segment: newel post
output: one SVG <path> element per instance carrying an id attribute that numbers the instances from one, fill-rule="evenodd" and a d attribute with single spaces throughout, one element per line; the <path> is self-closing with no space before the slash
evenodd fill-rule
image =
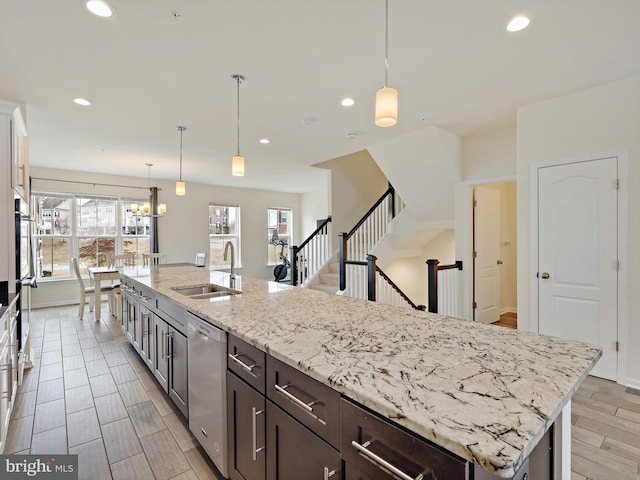
<path id="1" fill-rule="evenodd" d="M 367 255 L 368 281 L 368 300 L 375 302 L 376 300 L 376 263 L 377 257 L 373 255 Z"/>
<path id="2" fill-rule="evenodd" d="M 428 268 L 428 311 L 432 313 L 438 313 L 438 295 L 437 291 L 438 287 L 437 285 L 438 269 L 439 260 L 435 259 L 430 259 L 426 261 Z"/>
<path id="3" fill-rule="evenodd" d="M 339 269 L 340 287 L 340 291 L 344 291 L 346 288 L 346 263 L 347 241 L 347 233 L 342 231 L 339 235 Z"/>
<path id="4" fill-rule="evenodd" d="M 291 267 L 291 282 L 292 286 L 296 286 L 298 283 L 298 251 L 299 253 L 298 246 L 291 246 L 291 259 L 290 263 Z"/>

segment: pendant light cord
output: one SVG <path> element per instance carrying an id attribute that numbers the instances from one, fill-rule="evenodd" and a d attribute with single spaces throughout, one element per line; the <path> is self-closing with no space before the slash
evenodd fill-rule
<path id="1" fill-rule="evenodd" d="M 182 160 L 183 140 L 183 135 L 184 127 L 178 127 L 180 131 L 180 166 L 179 181 L 182 182 Z"/>
<path id="2" fill-rule="evenodd" d="M 388 74 L 389 70 L 388 51 L 388 0 L 385 0 L 385 81 L 384 86 L 387 87 L 388 85 Z"/>
<path id="3" fill-rule="evenodd" d="M 240 85 L 241 81 L 239 76 L 237 79 L 236 77 L 237 89 L 237 155 L 240 156 L 239 146 L 240 142 L 240 92 L 239 94 L 240 89 Z"/>

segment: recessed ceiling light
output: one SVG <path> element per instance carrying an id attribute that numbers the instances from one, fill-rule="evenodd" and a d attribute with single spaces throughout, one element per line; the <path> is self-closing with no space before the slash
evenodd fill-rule
<path id="1" fill-rule="evenodd" d="M 509 22 L 506 28 L 508 32 L 516 32 L 522 30 L 528 26 L 530 22 L 529 18 L 522 16 L 516 16 Z"/>
<path id="2" fill-rule="evenodd" d="M 88 106 L 92 105 L 92 102 L 91 101 L 84 98 L 78 97 L 79 98 L 74 98 L 73 101 L 75 103 L 82 106 Z"/>
<path id="3" fill-rule="evenodd" d="M 113 8 L 106 2 L 102 0 L 89 0 L 86 2 L 86 6 L 89 11 L 95 15 L 105 18 L 111 17 L 113 14 Z"/>
<path id="4" fill-rule="evenodd" d="M 266 138 L 262 138 L 264 139 L 260 139 L 259 142 L 262 144 L 269 144 L 270 142 L 270 140 Z"/>
<path id="5" fill-rule="evenodd" d="M 347 97 L 343 99 L 342 98 L 341 105 L 347 107 L 353 106 L 355 102 L 354 101 L 352 98 Z"/>

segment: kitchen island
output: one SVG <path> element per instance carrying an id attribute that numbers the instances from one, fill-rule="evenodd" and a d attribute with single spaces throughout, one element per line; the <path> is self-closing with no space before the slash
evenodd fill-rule
<path id="1" fill-rule="evenodd" d="M 454 319 L 409 309 L 403 309 L 261 280 L 238 277 L 233 287 L 241 294 L 192 299 L 178 292 L 174 288 L 210 284 L 231 286 L 229 274 L 188 266 L 176 266 L 168 268 L 125 268 L 122 280 L 129 279 L 149 288 L 208 322 L 305 374 L 394 423 L 494 475 L 509 478 L 513 477 L 564 409 L 601 354 L 599 347 L 584 343 Z"/>

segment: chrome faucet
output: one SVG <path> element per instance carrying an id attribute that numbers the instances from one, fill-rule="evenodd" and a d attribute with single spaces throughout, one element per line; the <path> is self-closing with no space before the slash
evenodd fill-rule
<path id="1" fill-rule="evenodd" d="M 229 246 L 231 251 L 230 266 L 231 282 L 235 284 L 235 273 L 234 269 L 235 269 L 234 263 L 235 261 L 234 246 L 232 242 L 231 241 L 227 241 L 224 247 L 224 251 L 223 258 L 224 261 L 227 261 L 228 257 L 228 254 Z"/>

